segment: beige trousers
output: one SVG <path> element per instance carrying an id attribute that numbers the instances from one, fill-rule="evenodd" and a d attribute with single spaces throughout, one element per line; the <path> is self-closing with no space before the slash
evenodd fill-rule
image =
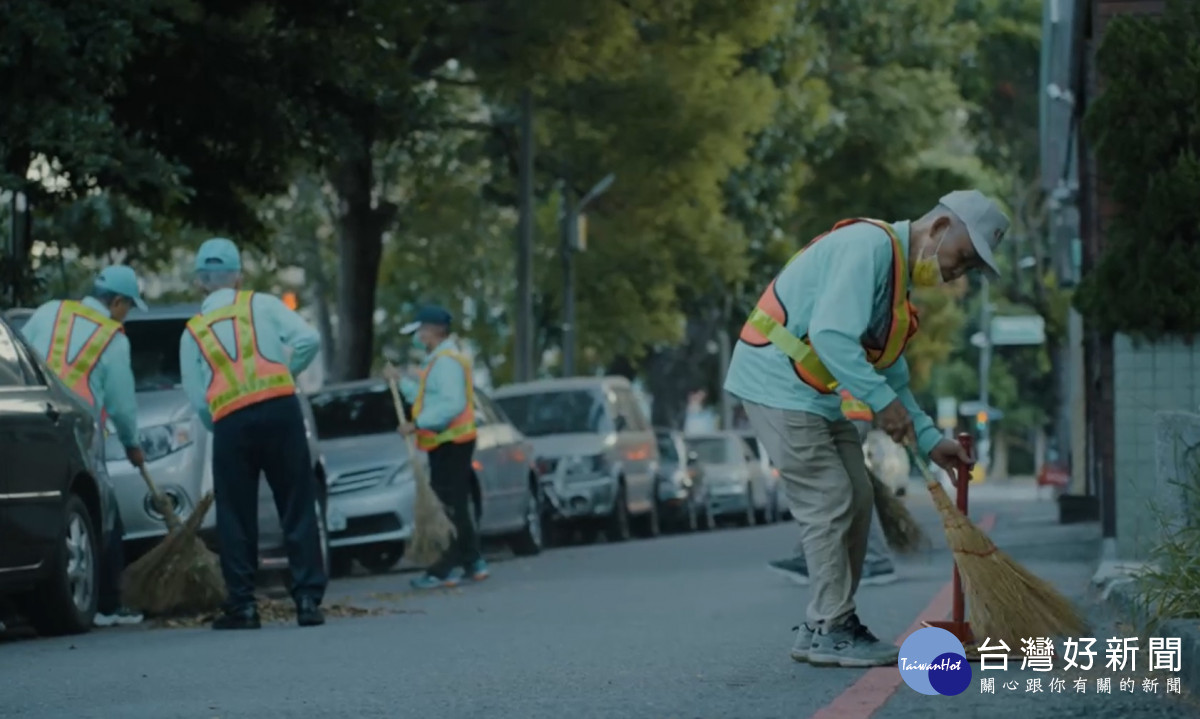
<path id="1" fill-rule="evenodd" d="M 854 595 L 858 587 L 866 554 L 874 504 L 872 485 L 867 473 L 859 432 L 850 421 L 843 419 L 832 421 L 811 413 L 770 408 L 750 402 L 743 402 L 750 423 L 780 474 L 792 514 L 799 526 L 812 589 L 811 600 L 807 609 L 807 622 L 815 627 L 823 623 L 835 624 L 855 611 Z"/>

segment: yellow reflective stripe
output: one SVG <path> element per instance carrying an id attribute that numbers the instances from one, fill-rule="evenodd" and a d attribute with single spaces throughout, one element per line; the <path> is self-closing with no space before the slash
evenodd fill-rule
<path id="1" fill-rule="evenodd" d="M 820 361 L 809 345 L 787 329 L 764 311 L 756 307 L 752 312 L 748 320 L 749 324 L 761 333 L 787 356 L 804 367 L 803 368 L 830 390 L 838 384 L 836 380 Z"/>
<path id="2" fill-rule="evenodd" d="M 213 371 L 220 374 L 223 379 L 231 386 L 236 386 L 238 382 L 232 359 L 216 337 L 211 325 L 205 322 L 208 317 L 202 316 L 194 319 L 188 323 L 192 328 L 194 337 L 199 343 L 202 353 Z"/>
<path id="3" fill-rule="evenodd" d="M 63 378 L 68 387 L 73 387 L 93 369 L 99 358 L 111 339 L 117 333 L 118 327 L 114 324 L 110 323 L 101 325 L 97 331 L 90 337 L 79 354 L 70 365 Z"/>
<path id="4" fill-rule="evenodd" d="M 228 390 L 216 396 L 210 400 L 210 407 L 219 408 L 243 396 L 266 390 L 279 388 L 291 385 L 291 377 L 282 374 L 269 376 L 264 378 L 257 377 L 249 378 L 244 382 L 238 382 Z"/>
<path id="5" fill-rule="evenodd" d="M 93 369 L 99 357 L 111 339 L 120 330 L 120 323 L 78 302 L 72 301 L 64 301 L 60 309 L 52 335 L 51 346 L 47 362 L 51 368 L 71 389 Z M 68 361 L 69 346 L 74 323 L 76 318 L 85 318 L 98 326 L 86 340 L 78 355 L 72 361 Z"/>
<path id="6" fill-rule="evenodd" d="M 256 356 L 255 338 L 250 309 L 252 292 L 244 291 L 237 294 L 234 304 L 236 308 L 234 319 L 239 345 L 238 349 L 240 357 L 243 361 L 243 370 L 245 374 L 245 384 L 252 385 L 258 382 L 258 376 L 256 364 L 253 360 Z"/>

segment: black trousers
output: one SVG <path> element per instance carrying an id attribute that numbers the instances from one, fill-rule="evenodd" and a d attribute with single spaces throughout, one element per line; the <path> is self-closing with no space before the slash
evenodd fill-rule
<path id="1" fill-rule="evenodd" d="M 101 567 L 97 600 L 97 611 L 102 614 L 113 615 L 121 606 L 121 576 L 125 566 L 125 558 L 123 550 L 124 527 L 117 504 L 114 499 L 112 506 L 114 517 L 114 525 L 106 538 L 104 546 L 104 555 Z"/>
<path id="2" fill-rule="evenodd" d="M 470 488 L 471 465 L 475 441 L 460 444 L 448 443 L 439 446 L 429 452 L 430 482 L 456 529 L 456 537 L 438 561 L 428 569 L 429 574 L 444 579 L 456 566 L 468 570 L 481 557 L 480 544 L 472 511 Z"/>
<path id="3" fill-rule="evenodd" d="M 212 465 L 221 566 L 228 592 L 227 607 L 235 608 L 254 603 L 254 581 L 258 566 L 258 505 L 260 472 L 265 476 L 272 492 L 282 527 L 292 578 L 293 598 L 310 597 L 320 602 L 328 581 L 324 569 L 316 507 L 316 487 L 299 400 L 295 395 L 263 401 L 234 412 L 214 423 Z"/>

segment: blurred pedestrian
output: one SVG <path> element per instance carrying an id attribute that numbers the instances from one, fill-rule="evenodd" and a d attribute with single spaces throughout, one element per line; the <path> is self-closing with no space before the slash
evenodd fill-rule
<path id="1" fill-rule="evenodd" d="M 894 582 L 898 578 L 892 556 L 880 523 L 873 515 L 867 542 L 866 554 L 859 585 L 884 585 Z M 802 540 L 797 546 L 792 557 L 769 562 L 768 566 L 774 571 L 796 583 L 804 585 L 809 583 L 808 570 Z M 860 442 L 864 444 L 872 426 L 873 416 L 869 406 L 843 391 L 842 414 L 852 422 L 858 432 Z"/>
<path id="2" fill-rule="evenodd" d="M 419 309 L 414 321 L 400 329 L 403 335 L 412 335 L 418 348 L 426 352 L 415 393 L 411 385 L 403 386 L 411 406 L 411 416 L 401 423 L 400 432 L 407 434 L 415 433 L 417 448 L 428 453 L 431 485 L 455 527 L 456 536 L 441 558 L 411 583 L 414 588 L 425 589 L 456 586 L 464 576 L 480 582 L 489 576 L 488 566 L 482 556 L 472 508 L 470 479 L 476 435 L 474 389 L 470 360 L 463 354 L 450 334 L 452 315 L 446 310 L 435 305 Z"/>
<path id="3" fill-rule="evenodd" d="M 799 251 L 768 286 L 744 326 L 731 358 L 724 389 L 742 400 L 752 426 L 781 475 L 794 519 L 798 522 L 813 587 L 805 623 L 798 628 L 791 656 L 816 664 L 862 667 L 896 663 L 897 648 L 876 638 L 859 620 L 854 600 L 866 556 L 875 499 L 857 430 L 843 415 L 838 391 L 844 389 L 868 405 L 882 428 L 897 442 L 910 443 L 946 470 L 973 459 L 954 440 L 945 440 L 912 395 L 904 351 L 919 322 L 909 299 L 910 286 L 935 287 L 981 267 L 997 273 L 994 251 L 1010 223 L 996 204 L 977 191 L 955 191 L 942 197 L 937 206 L 918 220 L 889 223 L 864 218 L 843 221 Z"/>
<path id="4" fill-rule="evenodd" d="M 327 583 L 320 537 L 315 477 L 295 377 L 311 363 L 320 346 L 319 334 L 278 298 L 267 294 L 243 290 L 239 249 L 231 240 L 215 237 L 201 244 L 195 262 L 195 282 L 206 294 L 200 314 L 190 320 L 180 342 L 180 362 L 183 387 L 196 411 L 213 435 L 212 465 L 221 565 L 228 593 L 224 608 L 213 624 L 214 629 L 257 629 L 261 626 L 254 594 L 254 581 L 258 566 L 258 494 L 260 475 L 266 475 L 282 525 L 292 578 L 291 588 L 300 626 L 316 626 L 325 622 L 321 606 Z"/>
<path id="5" fill-rule="evenodd" d="M 107 473 L 104 452 L 108 421 L 112 422 L 127 459 L 137 468 L 145 462 L 139 439 L 134 377 L 132 372 L 130 344 L 123 331 L 123 321 L 132 308 L 146 309 L 134 271 L 127 266 L 115 265 L 104 269 L 95 278 L 89 295 L 80 300 L 51 301 L 38 308 L 22 329 L 22 334 L 68 388 L 90 406 L 98 426 L 93 451 L 102 486 L 112 497 L 112 525 L 101 529 L 105 537 L 95 624 L 99 627 L 140 623 L 143 615 L 122 606 L 120 593 L 120 577 L 125 565 L 123 546 L 124 527 Z"/>

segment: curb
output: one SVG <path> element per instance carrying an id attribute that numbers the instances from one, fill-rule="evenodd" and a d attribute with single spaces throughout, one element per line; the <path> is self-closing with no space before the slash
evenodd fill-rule
<path id="1" fill-rule="evenodd" d="M 1179 638 L 1181 647 L 1179 660 L 1180 672 L 1169 672 L 1179 676 L 1184 690 L 1194 696 L 1200 696 L 1200 621 L 1185 619 L 1172 619 L 1161 622 L 1157 631 L 1147 634 L 1143 642 L 1139 642 L 1139 652 L 1146 662 L 1145 669 L 1151 669 L 1148 637 Z M 1149 615 L 1145 606 L 1136 598 L 1134 580 L 1126 577 L 1102 582 L 1100 599 L 1115 610 L 1119 617 L 1132 623 L 1139 633 L 1148 625 Z"/>

